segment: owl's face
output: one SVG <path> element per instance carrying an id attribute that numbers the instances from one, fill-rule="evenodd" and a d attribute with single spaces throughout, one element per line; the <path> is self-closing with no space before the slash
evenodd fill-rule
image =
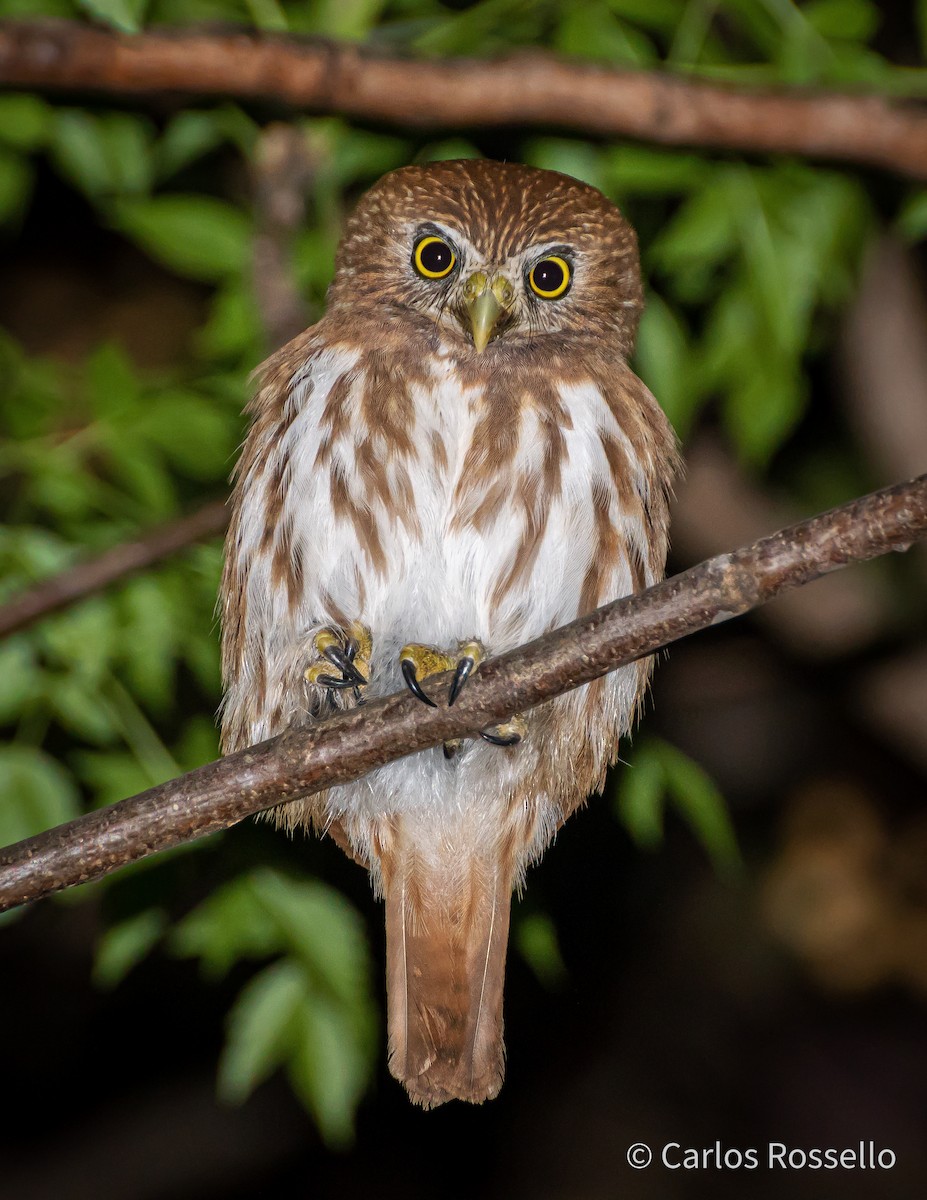
<path id="1" fill-rule="evenodd" d="M 609 340 L 623 354 L 631 347 L 642 302 L 634 234 L 616 207 L 598 191 L 566 176 L 513 164 L 468 160 L 405 168 L 387 175 L 363 198 L 351 220 L 339 252 L 330 304 L 347 306 L 354 317 L 368 315 L 380 325 L 396 322 L 408 334 L 414 329 L 433 343 L 436 337 L 463 351 L 497 354 L 516 344 L 532 345 L 540 339 L 567 336 Z"/>
<path id="2" fill-rule="evenodd" d="M 581 249 L 561 242 L 541 242 L 523 247 L 504 257 L 491 254 L 450 223 L 434 220 L 421 223 L 407 231 L 408 252 L 402 273 L 406 280 L 406 303 L 453 331 L 458 325 L 465 337 L 469 335 L 478 354 L 483 352 L 491 339 L 518 332 L 529 334 L 561 331 L 570 313 L 569 296 L 579 273 L 578 285 L 581 290 L 589 266 Z"/>

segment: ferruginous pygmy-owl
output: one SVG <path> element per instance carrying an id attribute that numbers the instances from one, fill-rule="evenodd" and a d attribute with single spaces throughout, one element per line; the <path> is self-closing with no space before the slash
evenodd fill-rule
<path id="1" fill-rule="evenodd" d="M 505 651 L 662 577 L 666 557 L 668 496 L 676 463 L 675 437 L 654 398 L 627 365 L 643 303 L 635 235 L 616 207 L 596 190 L 562 174 L 491 161 L 454 161 L 394 170 L 365 194 L 346 226 L 324 317 L 264 363 L 236 480 L 223 583 L 224 750 L 234 750 L 405 685 L 428 704 L 428 676 L 456 668 L 451 700 L 483 657 Z M 644 693 L 650 663 L 639 662 L 473 738 L 400 759 L 355 782 L 275 809 L 279 825 L 323 830 L 367 869 L 386 903 L 389 1066 L 413 1100 L 428 1108 L 456 1098 L 478 1103 L 497 1094 L 503 1078 L 502 1000 L 511 893 L 566 819 L 602 781 Z"/>

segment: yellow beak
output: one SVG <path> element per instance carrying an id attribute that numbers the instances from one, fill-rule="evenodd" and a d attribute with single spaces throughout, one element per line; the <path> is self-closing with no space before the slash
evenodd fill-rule
<path id="1" fill-rule="evenodd" d="M 484 272 L 475 272 L 466 282 L 464 289 L 465 305 L 475 348 L 478 353 L 482 353 L 496 331 L 501 319 L 508 314 L 512 307 L 515 295 L 513 285 L 503 276 L 497 275 L 491 281 Z"/>

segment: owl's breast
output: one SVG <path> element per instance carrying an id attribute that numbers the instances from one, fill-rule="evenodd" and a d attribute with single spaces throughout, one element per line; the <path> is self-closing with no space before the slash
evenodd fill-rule
<path id="1" fill-rule="evenodd" d="M 291 561 L 298 565 L 301 591 L 300 621 L 308 625 L 340 616 L 365 621 L 380 644 L 395 650 L 409 640 L 448 646 L 475 637 L 496 653 L 576 617 L 610 597 L 632 591 L 631 574 L 616 531 L 636 518 L 622 510 L 602 436 L 616 422 L 596 389 L 570 393 L 553 387 L 542 374 L 463 379 L 451 359 L 436 357 L 416 375 L 377 359 L 372 367 L 357 363 L 340 372 L 319 372 L 288 432 L 284 500 L 277 542 L 285 536 Z"/>

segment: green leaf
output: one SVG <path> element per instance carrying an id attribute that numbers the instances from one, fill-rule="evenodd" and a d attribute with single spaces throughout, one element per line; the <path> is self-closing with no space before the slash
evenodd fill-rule
<path id="1" fill-rule="evenodd" d="M 539 168 L 556 171 L 569 175 L 602 190 L 606 185 L 601 152 L 597 147 L 577 140 L 553 138 L 536 138 L 527 142 L 524 148 L 525 161 Z"/>
<path id="2" fill-rule="evenodd" d="M 562 987 L 567 977 L 566 969 L 561 953 L 556 930 L 549 916 L 543 913 L 530 913 L 518 916 L 514 924 L 514 940 L 519 952 L 544 986 L 553 991 Z"/>
<path id="3" fill-rule="evenodd" d="M 659 757 L 650 745 L 646 744 L 635 748 L 631 761 L 622 775 L 617 800 L 617 811 L 619 819 L 635 843 L 642 849 L 653 850 L 663 843 L 663 812 L 664 776 Z"/>
<path id="4" fill-rule="evenodd" d="M 265 870 L 254 873 L 252 880 L 254 894 L 274 920 L 287 946 L 309 969 L 314 980 L 326 987 L 343 1004 L 354 1005 L 365 996 L 368 984 L 369 961 L 363 926 L 357 912 L 340 893 L 318 882 L 295 880 L 273 871 Z"/>
<path id="5" fill-rule="evenodd" d="M 375 1022 L 370 991 L 369 957 L 359 916 L 340 894 L 314 881 L 295 880 L 266 868 L 225 886 L 180 923 L 170 938 L 173 952 L 198 957 L 213 976 L 224 973 L 238 957 L 256 957 L 286 951 L 288 958 L 261 973 L 242 993 L 230 1018 L 228 1043 L 220 1069 L 220 1089 L 228 1099 L 241 1099 L 280 1062 L 286 1060 L 290 1081 L 331 1145 L 346 1145 L 353 1134 L 353 1113 L 370 1073 L 375 1045 Z"/>
<path id="6" fill-rule="evenodd" d="M 694 354 L 680 319 L 658 295 L 651 293 L 648 298 L 639 333 L 636 354 L 640 374 L 663 408 L 680 437 L 684 439 L 690 428 L 702 398 L 693 367 Z"/>
<path id="7" fill-rule="evenodd" d="M 8 724 L 19 716 L 24 704 L 40 687 L 41 673 L 30 640 L 24 635 L 14 635 L 0 642 L 0 724 Z"/>
<path id="8" fill-rule="evenodd" d="M 188 110 L 180 113 L 170 121 L 155 148 L 154 157 L 156 172 L 159 179 L 167 179 L 198 159 L 209 153 L 224 142 L 226 136 L 219 119 L 213 111 Z"/>
<path id="9" fill-rule="evenodd" d="M 667 789 L 674 806 L 687 822 L 719 871 L 729 871 L 741 865 L 740 852 L 724 799 L 714 783 L 702 767 L 675 747 L 664 742 L 659 746 Z"/>
<path id="10" fill-rule="evenodd" d="M 136 430 L 160 448 L 166 458 L 190 477 L 199 480 L 224 479 L 231 468 L 238 432 L 215 403 L 191 391 L 165 390 L 152 400 L 136 424 Z"/>
<path id="11" fill-rule="evenodd" d="M 63 727 L 83 739 L 97 745 L 111 744 L 117 738 L 117 725 L 111 707 L 98 691 L 93 683 L 76 675 L 49 676 L 45 700 Z"/>
<path id="12" fill-rule="evenodd" d="M 663 802 L 666 795 L 690 827 L 711 858 L 717 870 L 727 872 L 739 865 L 740 858 L 735 836 L 723 798 L 711 779 L 701 767 L 677 748 L 659 738 L 648 738 L 643 744 L 635 746 L 631 762 L 622 777 L 618 795 L 618 815 L 639 846 L 650 850 L 661 843 L 663 835 Z"/>
<path id="13" fill-rule="evenodd" d="M 722 389 L 732 380 L 738 380 L 756 370 L 754 359 L 756 348 L 763 341 L 756 311 L 747 288 L 739 281 L 729 286 L 710 310 L 700 349 L 700 370 L 703 386 Z"/>
<path id="14" fill-rule="evenodd" d="M 710 164 L 695 155 L 629 144 L 605 152 L 604 161 L 609 189 L 624 195 L 670 195 L 690 191 L 702 185 L 711 172 Z"/>
<path id="15" fill-rule="evenodd" d="M 309 984 L 304 968 L 293 959 L 285 958 L 259 972 L 240 992 L 228 1016 L 226 1040 L 219 1063 L 218 1088 L 220 1098 L 229 1103 L 241 1103 L 277 1067 L 289 1058 L 301 1033 L 301 1011 L 307 999 Z"/>
<path id="16" fill-rule="evenodd" d="M 332 38 L 357 40 L 366 37 L 376 24 L 385 5 L 383 0 L 313 0 L 314 3 L 292 8 L 292 28 L 297 32 Z"/>
<path id="17" fill-rule="evenodd" d="M 243 212 L 224 202 L 202 195 L 170 195 L 135 201 L 122 201 L 114 207 L 112 223 L 135 241 L 153 257 L 181 275 L 212 283 L 242 273 L 248 266 L 252 239 L 250 222 Z"/>
<path id="18" fill-rule="evenodd" d="M 0 223 L 17 219 L 23 211 L 31 191 L 33 179 L 33 170 L 28 161 L 20 156 L 0 149 Z"/>
<path id="19" fill-rule="evenodd" d="M 429 144 L 422 148 L 415 157 L 415 161 L 420 163 L 454 160 L 479 159 L 483 157 L 479 150 L 472 142 L 460 137 L 456 137 Z"/>
<path id="20" fill-rule="evenodd" d="M 163 935 L 168 923 L 166 914 L 160 909 L 152 908 L 143 911 L 112 926 L 97 941 L 93 971 L 93 979 L 98 986 L 109 988 L 115 987 L 140 962 L 148 955 Z"/>
<path id="21" fill-rule="evenodd" d="M 219 733 L 215 721 L 203 713 L 190 718 L 185 725 L 177 752 L 178 760 L 184 770 L 191 770 L 220 758 Z"/>
<path id="22" fill-rule="evenodd" d="M 112 613 L 108 599 L 103 596 L 89 596 L 74 606 L 50 617 L 43 624 L 39 634 L 47 659 L 57 665 L 72 669 L 75 678 L 79 678 L 90 686 L 98 688 L 102 677 L 107 671 L 112 660 L 117 637 L 112 620 Z"/>
<path id="23" fill-rule="evenodd" d="M 176 666 L 177 644 L 177 617 L 170 588 L 166 586 L 162 573 L 142 575 L 126 583 L 116 601 L 121 618 L 122 661 L 128 681 L 139 698 L 158 709 L 164 709 L 170 702 Z"/>
<path id="24" fill-rule="evenodd" d="M 122 347 L 107 341 L 89 356 L 85 364 L 85 388 L 95 415 L 110 420 L 121 418 L 139 406 L 141 390 L 132 361 Z"/>
<path id="25" fill-rule="evenodd" d="M 488 54 L 522 44 L 534 45 L 543 38 L 549 7 L 529 0 L 482 0 L 449 17 L 442 13 L 442 19 L 430 22 L 423 32 L 414 38 L 413 47 L 419 53 L 430 55 L 451 55 Z"/>
<path id="26" fill-rule="evenodd" d="M 73 522 L 82 520 L 97 504 L 100 496 L 99 481 L 89 476 L 81 462 L 75 461 L 65 453 L 59 458 L 54 454 L 45 455 L 33 461 L 34 471 L 24 490 L 24 498 L 31 507 L 43 514 L 52 514 L 61 529 L 73 529 Z"/>
<path id="27" fill-rule="evenodd" d="M 87 113 L 77 110 L 59 110 L 55 115 L 51 143 L 52 157 L 60 171 L 86 194 L 95 197 L 113 188 L 114 182 L 108 151 L 99 122 Z"/>
<path id="28" fill-rule="evenodd" d="M 554 42 L 554 48 L 563 54 L 575 57 L 588 58 L 609 63 L 648 66 L 656 62 L 658 56 L 653 43 L 642 31 L 616 18 L 600 0 L 571 4 L 565 7 Z"/>
<path id="29" fill-rule="evenodd" d="M 61 396 L 64 385 L 62 365 L 51 361 L 26 357 L 20 347 L 0 329 L 0 393 L 9 398 L 2 411 L 3 432 L 27 443 L 29 439 L 43 436 L 60 420 Z M 13 448 L 7 443 L 3 448 L 8 455 Z"/>
<path id="30" fill-rule="evenodd" d="M 238 105 L 229 103 L 212 110 L 211 115 L 221 130 L 225 140 L 235 146 L 243 157 L 249 160 L 253 159 L 261 128 L 256 121 L 242 110 Z"/>
<path id="31" fill-rule="evenodd" d="M 66 568 L 73 560 L 73 550 L 62 538 L 47 531 L 30 525 L 14 527 L 0 524 L 0 596 L 4 599 L 17 593 L 33 583 Z"/>
<path id="32" fill-rule="evenodd" d="M 51 107 L 38 97 L 30 94 L 12 93 L 0 96 L 0 142 L 24 151 L 36 150 L 45 144 L 52 128 L 53 114 Z"/>
<path id="33" fill-rule="evenodd" d="M 332 1148 L 345 1148 L 352 1143 L 354 1135 L 354 1113 L 371 1071 L 372 1057 L 347 1013 L 328 997 L 316 993 L 301 1007 L 301 1027 L 289 1065 L 289 1076 L 296 1093 L 315 1118 L 324 1139 Z"/>
<path id="34" fill-rule="evenodd" d="M 136 194 L 148 191 L 153 177 L 152 130 L 148 120 L 131 114 L 117 112 L 94 116 L 82 110 L 64 109 L 55 114 L 51 143 L 52 156 L 59 170 L 91 199 L 109 195 Z"/>
<path id="35" fill-rule="evenodd" d="M 164 462 L 164 457 L 159 448 L 130 429 L 107 425 L 99 429 L 98 438 L 100 450 L 105 453 L 105 464 L 108 474 L 124 493 L 138 502 L 137 517 L 152 522 L 174 515 L 177 503 L 176 492 Z"/>
<path id="36" fill-rule="evenodd" d="M 48 755 L 34 747 L 14 744 L 0 747 L 0 845 L 9 845 L 75 818 L 79 812 L 77 789 L 70 775 Z"/>
<path id="37" fill-rule="evenodd" d="M 138 793 L 153 785 L 153 780 L 149 771 L 132 752 L 109 747 L 105 752 L 86 749 L 75 751 L 71 758 L 83 783 L 91 792 L 94 807 L 102 807 Z"/>
<path id="38" fill-rule="evenodd" d="M 735 174 L 720 170 L 709 176 L 707 184 L 685 202 L 679 212 L 651 247 L 650 256 L 668 276 L 695 264 L 713 267 L 732 255 L 737 247 L 737 219 L 743 204 L 742 189 L 738 187 Z"/>
<path id="39" fill-rule="evenodd" d="M 255 27 L 263 32 L 286 32 L 289 26 L 286 14 L 276 0 L 244 0 Z"/>
<path id="40" fill-rule="evenodd" d="M 310 147 L 320 163 L 320 183 L 339 193 L 352 183 L 373 181 L 383 174 L 409 161 L 413 154 L 411 143 L 407 140 L 355 128 L 333 118 L 322 120 L 314 118 L 303 125 Z"/>
<path id="41" fill-rule="evenodd" d="M 606 0 L 607 6 L 612 12 L 633 23 L 665 33 L 672 33 L 683 17 L 688 4 L 677 0 Z"/>
<path id="42" fill-rule="evenodd" d="M 827 38 L 867 42 L 875 33 L 882 21 L 878 6 L 867 0 L 810 0 L 802 6 L 802 14 L 818 33 Z"/>
<path id="43" fill-rule="evenodd" d="M 213 978 L 223 976 L 235 962 L 244 957 L 257 958 L 274 955 L 284 949 L 284 939 L 275 919 L 255 897 L 250 877 L 243 877 L 221 888 L 184 918 L 172 931 L 169 941 L 170 951 L 181 957 L 199 957 L 206 975 Z"/>
<path id="44" fill-rule="evenodd" d="M 723 412 L 726 425 L 740 452 L 747 460 L 759 465 L 765 464 L 796 425 L 806 406 L 808 381 L 790 369 L 790 364 L 775 357 L 765 358 L 757 347 L 751 371 L 729 389 L 723 400 Z"/>
<path id="45" fill-rule="evenodd" d="M 196 332 L 196 349 L 205 358 L 216 359 L 231 357 L 256 362 L 262 349 L 263 332 L 253 290 L 241 280 L 235 280 L 214 295 L 206 323 Z"/>
<path id="46" fill-rule="evenodd" d="M 323 297 L 333 276 L 335 253 L 338 239 L 333 230 L 317 227 L 302 230 L 297 237 L 293 252 L 293 268 L 298 286 L 305 292 L 315 293 L 319 298 Z"/>
<path id="47" fill-rule="evenodd" d="M 150 190 L 154 177 L 154 166 L 153 129 L 145 119 L 126 113 L 110 113 L 101 117 L 100 122 L 110 166 L 114 191 L 123 194 L 143 194 Z"/>
<path id="48" fill-rule="evenodd" d="M 927 189 L 916 193 L 907 200 L 903 205 L 896 220 L 896 225 L 902 237 L 911 242 L 917 242 L 927 237 Z"/>
<path id="49" fill-rule="evenodd" d="M 138 33 L 141 29 L 141 24 L 147 5 L 147 0 L 77 0 L 78 7 L 101 22 L 126 33 Z"/>

